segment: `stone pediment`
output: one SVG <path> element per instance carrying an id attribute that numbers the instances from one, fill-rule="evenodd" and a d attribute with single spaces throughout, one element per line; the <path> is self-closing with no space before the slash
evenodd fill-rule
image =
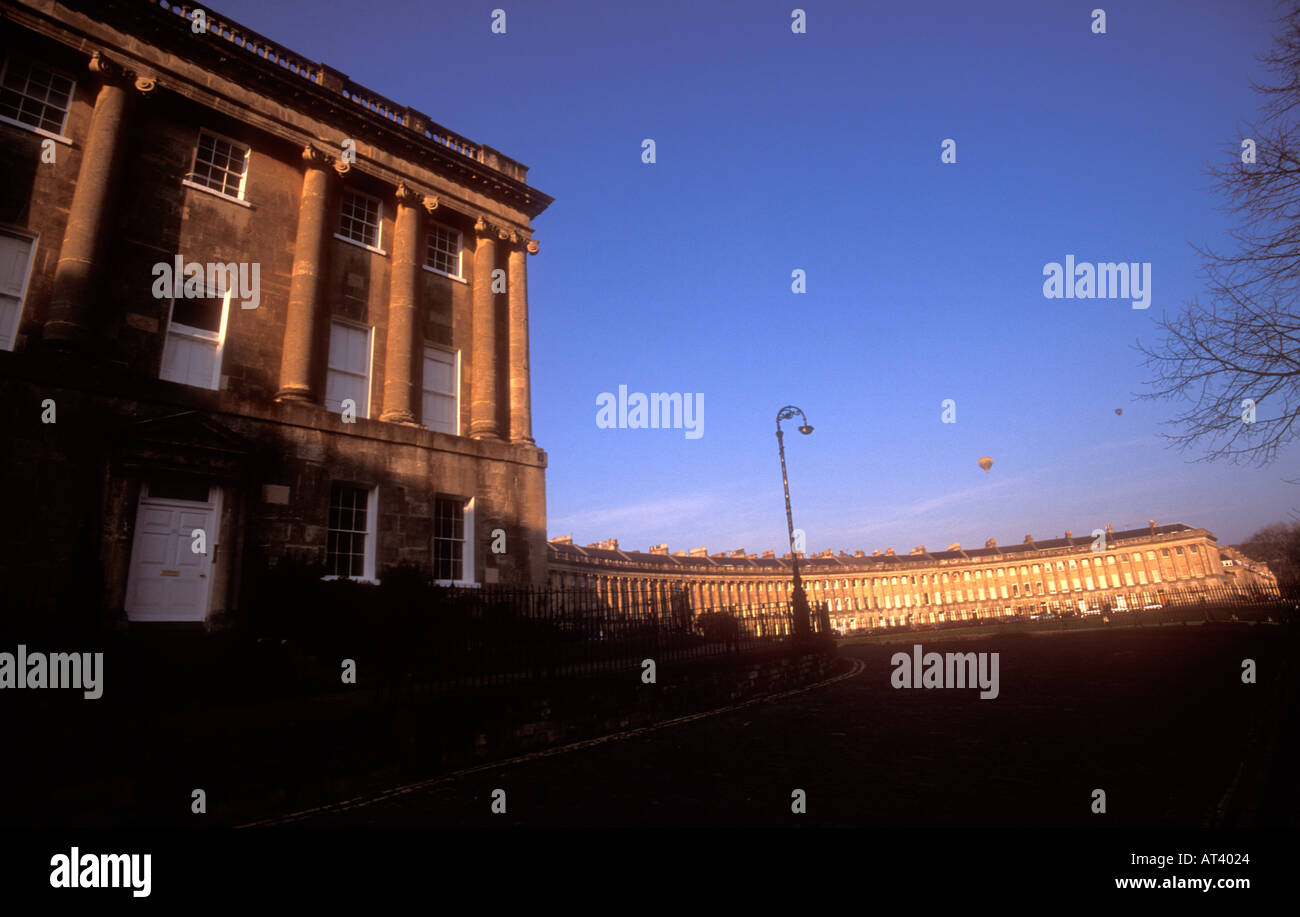
<path id="1" fill-rule="evenodd" d="M 248 460 L 257 449 L 257 444 L 212 418 L 191 411 L 122 423 L 115 432 L 114 453 L 119 465 L 124 468 L 146 468 L 202 474 L 230 479 L 241 477 Z"/>

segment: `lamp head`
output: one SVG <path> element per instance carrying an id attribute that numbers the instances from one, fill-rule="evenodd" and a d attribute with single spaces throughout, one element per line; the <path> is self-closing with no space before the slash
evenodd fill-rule
<path id="1" fill-rule="evenodd" d="M 798 427 L 799 432 L 805 435 L 811 434 L 813 431 L 813 427 L 809 425 L 805 424 Z"/>

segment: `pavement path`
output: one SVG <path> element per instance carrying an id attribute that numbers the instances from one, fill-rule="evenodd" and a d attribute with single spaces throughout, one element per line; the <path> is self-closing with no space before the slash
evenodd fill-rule
<path id="1" fill-rule="evenodd" d="M 996 699 L 980 699 L 978 690 L 897 690 L 890 685 L 891 654 L 910 647 L 861 645 L 842 648 L 852 670 L 820 685 L 643 729 L 483 766 L 303 813 L 271 816 L 267 823 L 313 826 L 913 826 L 1192 827 L 1222 822 L 1225 797 L 1240 779 L 1261 729 L 1277 731 L 1281 690 L 1278 679 L 1292 642 L 1260 627 L 1228 630 L 1170 627 L 1146 630 L 957 640 L 919 634 L 926 651 L 998 652 L 1000 692 Z M 1256 658 L 1261 684 L 1241 684 L 1241 660 Z M 1096 787 L 1107 791 L 1107 814 L 1089 811 Z M 806 793 L 806 814 L 792 813 L 793 791 Z M 505 790 L 505 814 L 492 813 L 495 790 Z M 1261 812 L 1265 820 L 1294 817 L 1274 810 Z"/>

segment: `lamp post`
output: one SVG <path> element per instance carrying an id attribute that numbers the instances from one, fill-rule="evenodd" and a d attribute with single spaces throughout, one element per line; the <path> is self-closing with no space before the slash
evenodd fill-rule
<path id="1" fill-rule="evenodd" d="M 813 430 L 801 409 L 790 404 L 780 409 L 776 418 L 776 433 L 781 464 L 788 532 L 792 562 L 793 582 L 792 600 L 794 613 L 794 636 L 796 643 L 807 639 L 810 635 L 810 611 L 799 572 L 798 553 L 795 549 L 792 516 L 781 423 L 782 419 L 792 419 L 796 414 L 804 421 L 797 429 L 804 435 L 812 434 Z"/>

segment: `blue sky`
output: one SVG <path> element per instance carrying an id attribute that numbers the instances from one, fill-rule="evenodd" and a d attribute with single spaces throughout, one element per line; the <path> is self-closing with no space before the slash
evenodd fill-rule
<path id="1" fill-rule="evenodd" d="M 1192 462 L 1157 438 L 1175 405 L 1135 401 L 1148 375 L 1133 344 L 1155 342 L 1155 321 L 1204 289 L 1194 244 L 1221 244 L 1230 225 L 1204 169 L 1229 155 L 1260 104 L 1249 83 L 1265 76 L 1256 58 L 1271 48 L 1275 11 L 1271 0 L 1180 2 L 806 3 L 808 34 L 790 33 L 791 2 L 385 2 L 376 16 L 322 15 L 319 3 L 222 1 L 215 9 L 530 166 L 530 183 L 557 199 L 534 223 L 542 254 L 529 260 L 534 436 L 548 452 L 548 532 L 584 542 L 616 536 L 624 548 L 787 550 L 773 418 L 782 404 L 800 405 L 817 431 L 787 439 L 795 525 L 807 531 L 808 550 L 999 544 L 1156 520 L 1206 526 L 1229 544 L 1300 506 L 1295 445 L 1268 469 Z M 1044 299 L 1042 266 L 1070 254 L 1080 261 L 1151 262 L 1153 299 L 1145 312 L 1122 300 Z M 598 394 L 628 391 L 704 393 L 704 436 L 688 440 L 682 430 L 598 429 Z M 1092 7 L 1107 10 L 1107 35 L 1091 34 Z M 506 35 L 490 33 L 492 8 L 506 9 Z M 940 164 L 942 139 L 957 140 L 957 163 Z M 807 271 L 807 293 L 791 293 L 791 270 Z M 957 423 L 940 423 L 943 399 L 956 400 Z M 642 139 L 656 140 L 657 163 L 641 162 Z M 996 459 L 989 474 L 976 465 L 982 454 Z"/>

